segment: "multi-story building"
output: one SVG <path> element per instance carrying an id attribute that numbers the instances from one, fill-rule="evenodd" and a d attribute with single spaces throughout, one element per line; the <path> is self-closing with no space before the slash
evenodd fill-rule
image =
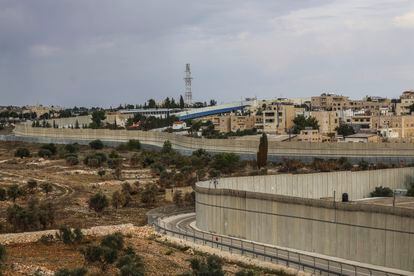
<path id="1" fill-rule="evenodd" d="M 396 108 L 395 112 L 397 116 L 398 115 L 410 114 L 410 110 L 409 107 L 414 104 L 414 91 L 404 91 L 400 97 L 400 101 L 396 104 Z"/>
<path id="2" fill-rule="evenodd" d="M 323 134 L 318 131 L 320 130 L 314 129 L 304 129 L 306 130 L 301 130 L 298 136 L 294 138 L 296 139 L 295 140 L 303 142 L 328 142 L 332 139 L 326 135 L 323 135 Z"/>
<path id="3" fill-rule="evenodd" d="M 285 104 L 276 102 L 266 106 L 266 109 L 255 115 L 258 116 L 262 116 L 262 120 L 256 120 L 256 127 L 266 133 L 275 134 L 284 134 L 289 133 L 290 129 L 292 129 L 294 125 L 293 121 L 296 116 L 298 112 L 303 112 L 304 108 L 298 108 L 291 104 Z"/>
<path id="4" fill-rule="evenodd" d="M 336 128 L 339 126 L 340 120 L 339 116 L 337 111 L 311 111 L 310 114 L 313 117 L 318 121 L 319 127 L 319 132 L 323 134 L 334 133 Z"/>
<path id="5" fill-rule="evenodd" d="M 372 116 L 372 128 L 380 132 L 388 133 L 392 133 L 393 138 L 397 137 L 400 138 L 410 138 L 414 137 L 414 115 L 396 115 L 392 116 Z"/>
<path id="6" fill-rule="evenodd" d="M 210 119 L 215 127 L 215 130 L 217 130 L 222 133 L 241 131 L 245 130 L 252 129 L 255 127 L 256 121 L 256 116 L 248 115 L 241 115 L 229 114 L 231 115 L 219 116 L 215 116 L 210 118 Z"/>
<path id="7" fill-rule="evenodd" d="M 349 107 L 349 98 L 345 96 L 333 94 L 325 93 L 324 93 L 319 96 L 313 97 L 311 97 L 311 104 L 312 110 L 321 110 L 334 111 L 341 110 L 345 109 Z"/>

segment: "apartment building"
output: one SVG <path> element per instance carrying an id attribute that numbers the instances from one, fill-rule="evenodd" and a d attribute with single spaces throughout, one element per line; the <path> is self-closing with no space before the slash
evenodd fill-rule
<path id="1" fill-rule="evenodd" d="M 345 96 L 333 94 L 325 93 L 324 93 L 319 96 L 313 97 L 311 97 L 311 104 L 312 110 L 319 110 L 336 111 L 345 109 L 349 107 L 349 98 Z"/>
<path id="2" fill-rule="evenodd" d="M 381 133 L 392 133 L 393 138 L 414 138 L 414 115 L 394 115 L 392 116 L 374 116 L 370 119 L 372 119 L 372 128 L 376 129 Z"/>
<path id="3" fill-rule="evenodd" d="M 295 138 L 295 140 L 303 142 L 327 142 L 331 141 L 330 137 L 321 133 L 320 132 L 319 130 L 315 129 L 304 129 L 306 130 L 301 130 L 299 135 Z"/>
<path id="4" fill-rule="evenodd" d="M 276 102 L 266 106 L 266 109 L 261 112 L 256 114 L 256 116 L 262 116 L 262 120 L 256 120 L 256 127 L 266 133 L 275 134 L 285 134 L 289 133 L 289 130 L 293 128 L 294 124 L 293 121 L 298 113 L 304 112 L 304 108 L 298 108 L 291 104 L 285 104 Z"/>
<path id="5" fill-rule="evenodd" d="M 339 115 L 337 111 L 311 111 L 310 114 L 313 117 L 318 121 L 319 127 L 319 132 L 323 134 L 334 133 L 336 128 L 339 126 L 340 120 Z"/>
<path id="6" fill-rule="evenodd" d="M 395 111 L 396 115 L 399 115 L 410 114 L 409 105 L 410 107 L 413 103 L 414 105 L 414 91 L 404 91 L 400 97 L 400 103 L 399 101 L 396 105 L 396 109 Z"/>
<path id="7" fill-rule="evenodd" d="M 248 115 L 241 115 L 229 114 L 231 115 L 219 116 L 215 116 L 210 118 L 216 130 L 222 133 L 241 131 L 254 128 L 256 123 L 256 116 Z"/>

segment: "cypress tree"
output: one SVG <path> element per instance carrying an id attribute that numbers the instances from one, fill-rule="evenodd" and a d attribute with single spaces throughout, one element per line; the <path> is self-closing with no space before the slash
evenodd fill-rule
<path id="1" fill-rule="evenodd" d="M 259 149 L 257 153 L 257 165 L 259 169 L 266 166 L 267 162 L 268 148 L 268 144 L 267 135 L 264 133 L 263 132 L 261 139 L 260 137 Z"/>

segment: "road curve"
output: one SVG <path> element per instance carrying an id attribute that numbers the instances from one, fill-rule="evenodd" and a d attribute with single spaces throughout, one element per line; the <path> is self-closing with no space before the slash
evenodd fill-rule
<path id="1" fill-rule="evenodd" d="M 394 275 L 413 275 L 412 273 L 403 271 L 364 264 L 325 256 L 321 257 L 312 255 L 312 253 L 308 253 L 291 249 L 281 248 L 270 245 L 261 244 L 228 236 L 211 233 L 200 230 L 194 227 L 195 217 L 195 213 L 187 213 L 163 218 L 158 220 L 158 224 L 162 233 L 190 241 L 233 253 L 259 259 L 259 260 L 266 261 L 283 265 L 310 273 L 322 275 L 347 275 L 364 276 L 373 275 L 377 276 Z"/>

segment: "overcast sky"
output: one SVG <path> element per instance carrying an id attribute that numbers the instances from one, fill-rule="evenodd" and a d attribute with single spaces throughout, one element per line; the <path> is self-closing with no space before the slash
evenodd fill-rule
<path id="1" fill-rule="evenodd" d="M 408 0 L 152 0 L 0 0 L 0 104 L 50 104 L 68 106 L 78 105 L 89 106 L 116 106 L 122 103 L 140 103 L 151 97 L 159 100 L 168 96 L 179 97 L 184 91 L 183 75 L 186 63 L 191 63 L 193 75 L 193 99 L 205 101 L 215 97 L 221 103 L 252 96 L 260 98 L 291 97 L 306 97 L 324 92 L 334 92 L 358 98 L 368 94 L 373 95 L 396 97 L 404 90 L 414 88 L 414 0 Z"/>

